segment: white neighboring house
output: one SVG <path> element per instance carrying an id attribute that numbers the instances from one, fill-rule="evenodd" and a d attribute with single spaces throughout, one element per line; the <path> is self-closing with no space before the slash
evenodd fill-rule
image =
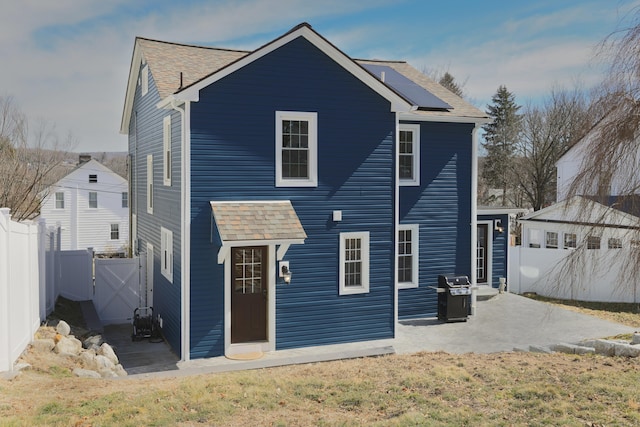
<path id="1" fill-rule="evenodd" d="M 41 205 L 40 218 L 44 219 L 48 227 L 61 224 L 61 250 L 71 250 L 93 248 L 96 253 L 107 253 L 111 254 L 126 253 L 129 241 L 129 204 L 128 181 L 95 160 L 82 156 L 79 165 L 63 178 L 51 186 Z"/>

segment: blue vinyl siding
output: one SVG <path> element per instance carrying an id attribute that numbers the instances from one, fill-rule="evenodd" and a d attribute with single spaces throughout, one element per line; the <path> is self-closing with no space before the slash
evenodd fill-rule
<path id="1" fill-rule="evenodd" d="M 478 220 L 501 220 L 504 230 L 501 234 L 492 227 L 490 227 L 489 233 L 493 236 L 492 245 L 492 272 L 491 283 L 493 288 L 498 288 L 500 276 L 501 277 L 507 278 L 507 262 L 508 250 L 507 233 L 509 222 L 509 217 L 507 213 L 503 215 L 478 215 Z"/>
<path id="2" fill-rule="evenodd" d="M 134 253 L 146 252 L 146 243 L 151 243 L 154 248 L 154 286 L 153 293 L 154 315 L 160 314 L 163 319 L 163 334 L 175 352 L 180 356 L 181 310 L 181 290 L 180 205 L 181 125 L 180 114 L 172 110 L 160 110 L 155 106 L 160 100 L 151 72 L 149 72 L 149 91 L 145 96 L 141 96 L 140 84 L 136 90 L 132 118 L 129 131 L 129 152 L 132 160 L 131 191 L 130 195 L 132 212 L 137 216 L 138 247 L 134 249 Z M 172 184 L 169 188 L 163 185 L 163 117 L 172 114 Z M 160 230 L 161 225 L 173 232 L 173 284 L 161 274 L 160 265 L 161 244 Z M 153 215 L 147 213 L 147 154 L 153 155 L 154 201 Z"/>
<path id="3" fill-rule="evenodd" d="M 280 280 L 276 286 L 276 349 L 393 337 L 394 177 L 393 169 L 395 116 L 390 110 L 389 103 L 344 70 L 304 39 L 297 39 L 202 90 L 199 102 L 192 104 L 191 129 L 191 205 L 192 215 L 191 252 L 191 341 L 193 358 L 221 355 L 224 350 L 224 289 L 223 266 L 217 264 L 218 246 L 212 242 L 210 200 L 291 200 L 308 236 L 304 245 L 292 245 L 286 255 L 293 273 L 291 285 L 284 285 Z M 275 188 L 275 114 L 277 110 L 318 112 L 318 186 L 313 188 Z M 338 296 L 339 232 L 369 231 L 371 240 L 370 253 L 370 293 L 361 295 Z M 343 210 L 343 222 L 333 223 L 332 210 Z"/>
<path id="4" fill-rule="evenodd" d="M 410 187 L 400 187 L 399 220 L 400 224 L 419 224 L 420 229 L 419 288 L 401 289 L 398 292 L 398 318 L 426 317 L 437 316 L 437 292 L 430 286 L 437 287 L 437 278 L 439 274 L 463 274 L 471 277 L 471 156 L 473 124 L 425 122 L 421 124 L 420 140 L 420 186 Z"/>

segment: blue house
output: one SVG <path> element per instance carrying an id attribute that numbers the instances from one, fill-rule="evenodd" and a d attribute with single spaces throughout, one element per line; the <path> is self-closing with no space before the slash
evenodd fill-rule
<path id="1" fill-rule="evenodd" d="M 454 272 L 475 277 L 475 243 L 476 131 L 487 119 L 486 115 L 402 61 L 353 60 L 304 23 L 251 52 L 186 45 L 136 38 L 120 131 L 129 137 L 133 251 L 147 254 L 148 264 L 146 301 L 160 318 L 163 335 L 183 360 L 224 355 L 390 338 L 394 336 L 397 319 L 437 315 L 437 274 Z"/>

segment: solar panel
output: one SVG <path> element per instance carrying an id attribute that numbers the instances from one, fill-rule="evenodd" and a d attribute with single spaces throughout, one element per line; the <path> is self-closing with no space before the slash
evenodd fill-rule
<path id="1" fill-rule="evenodd" d="M 427 109 L 451 109 L 452 107 L 448 104 L 422 87 L 389 66 L 369 64 L 360 64 L 366 69 L 375 75 L 379 79 L 392 88 L 408 100 L 420 108 Z M 384 71 L 384 81 L 381 77 Z"/>

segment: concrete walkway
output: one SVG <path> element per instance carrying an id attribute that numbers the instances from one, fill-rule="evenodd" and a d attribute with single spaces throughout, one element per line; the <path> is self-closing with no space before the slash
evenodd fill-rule
<path id="1" fill-rule="evenodd" d="M 528 349 L 530 345 L 545 346 L 561 343 L 575 343 L 587 339 L 602 338 L 636 331 L 632 328 L 575 312 L 553 305 L 532 300 L 515 294 L 505 293 L 488 300 L 478 302 L 477 313 L 465 322 L 445 323 L 432 318 L 407 321 L 401 321 L 398 326 L 396 338 L 392 339 L 278 351 L 266 354 L 260 359 L 248 361 L 231 360 L 221 357 L 180 362 L 165 343 L 155 344 L 143 342 L 120 341 L 116 348 L 122 364 L 130 374 L 129 378 L 151 377 L 169 377 L 260 368 L 398 353 L 403 354 L 425 351 L 442 351 L 450 353 L 488 353 L 512 351 L 516 348 Z M 138 358 L 128 346 L 150 352 Z M 109 340 L 109 332 L 105 329 L 105 334 Z"/>

